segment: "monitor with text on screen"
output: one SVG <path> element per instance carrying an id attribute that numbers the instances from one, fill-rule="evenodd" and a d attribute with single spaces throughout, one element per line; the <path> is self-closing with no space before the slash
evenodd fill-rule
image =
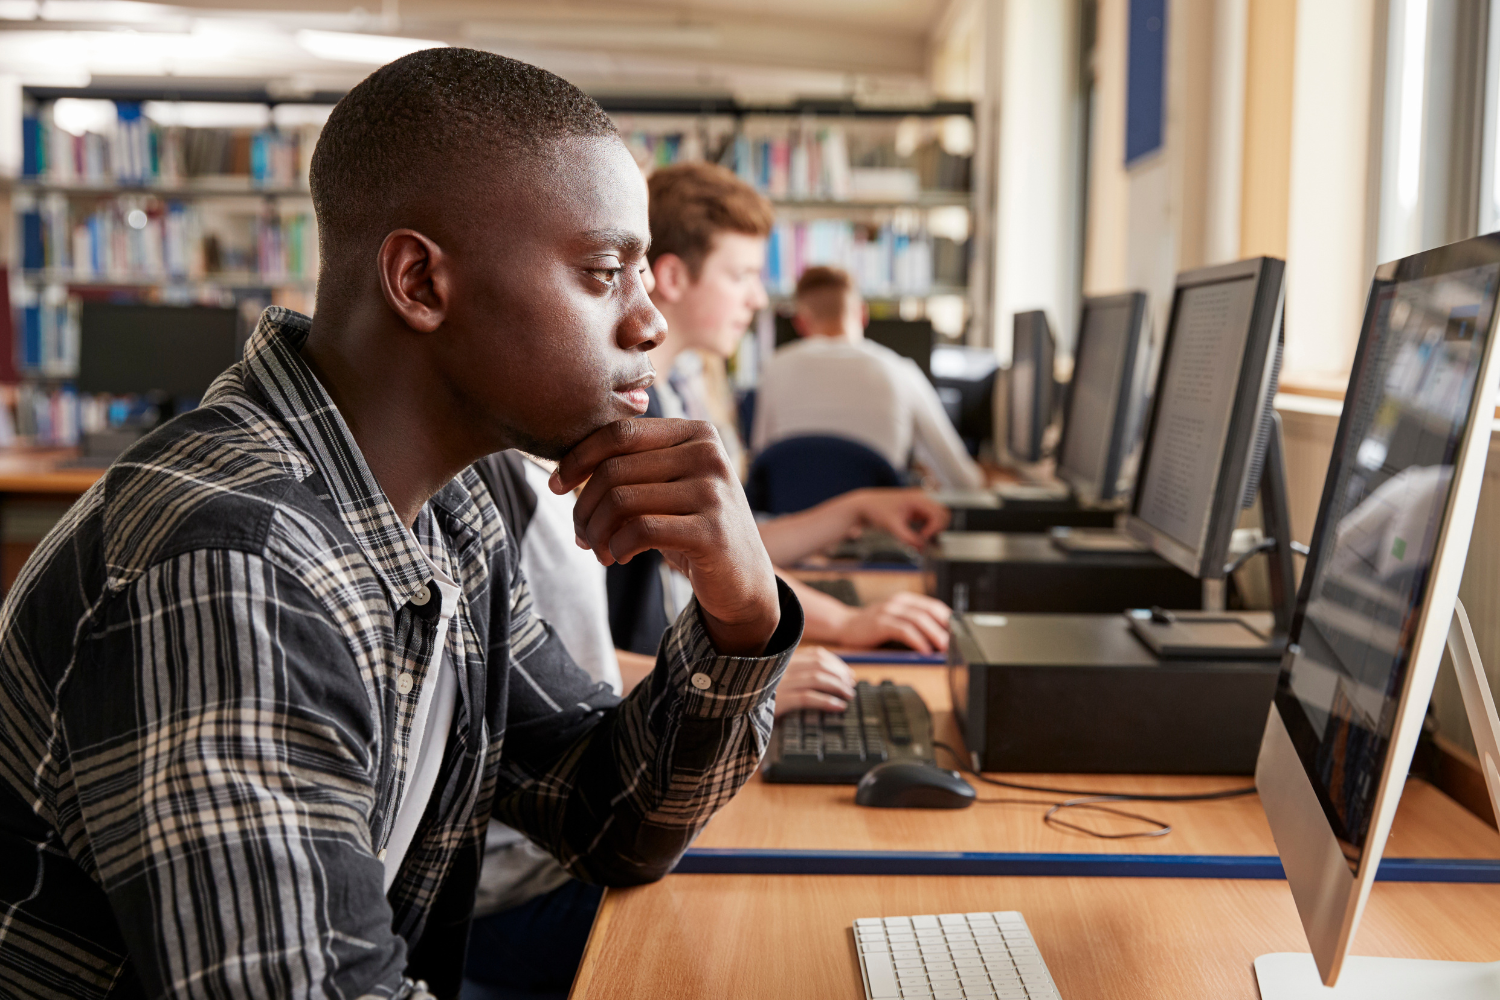
<path id="1" fill-rule="evenodd" d="M 1496 373 L 1493 327 L 1500 276 L 1500 234 L 1417 254 L 1381 268 L 1373 282 L 1275 696 L 1260 752 L 1255 779 L 1313 954 L 1263 956 L 1255 963 L 1263 1000 L 1330 995 L 1375 1000 L 1399 997 L 1500 998 L 1500 965 L 1345 957 L 1372 885 L 1446 644 L 1453 653 L 1475 737 L 1488 768 L 1494 768 L 1497 724 L 1466 620 L 1455 612 L 1493 425 Z"/>
<path id="2" fill-rule="evenodd" d="M 1144 337 L 1146 297 L 1141 291 L 1114 296 L 1085 299 L 1075 351 L 1075 362 L 1059 446 L 1056 474 L 1080 500 L 1089 503 L 1111 500 L 1129 490 L 1128 476 L 1123 476 L 1126 456 L 1134 444 L 1135 418 L 1144 402 L 1149 353 Z"/>
<path id="3" fill-rule="evenodd" d="M 1045 313 L 1041 309 L 1014 314 L 1012 361 L 1008 376 L 1008 407 L 1007 448 L 1013 458 L 1021 462 L 1034 463 L 1043 459 L 1043 438 L 1051 419 L 1053 402 L 1055 342 Z"/>
<path id="4" fill-rule="evenodd" d="M 1242 508 L 1254 500 L 1267 443 L 1282 343 L 1283 262 L 1273 258 L 1259 258 L 1182 273 L 1178 278 L 1127 528 L 1164 558 L 1201 579 L 1223 578 L 1230 540 Z"/>

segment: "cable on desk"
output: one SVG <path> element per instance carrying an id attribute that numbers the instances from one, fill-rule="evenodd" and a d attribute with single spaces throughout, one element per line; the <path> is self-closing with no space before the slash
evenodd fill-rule
<path id="1" fill-rule="evenodd" d="M 1024 784 L 989 777 L 972 768 L 952 746 L 936 740 L 933 745 L 947 751 L 958 763 L 960 768 L 984 783 L 1010 789 L 1074 796 L 1064 801 L 1053 803 L 1043 818 L 1044 823 L 1069 829 L 1101 839 L 1129 839 L 1166 836 L 1172 832 L 1170 824 L 1145 815 L 1108 807 L 1102 803 L 1145 802 L 1191 802 L 1224 800 L 1256 794 L 1254 785 L 1202 793 L 1170 794 L 1135 794 L 1059 788 Z M 1061 811 L 1073 808 L 1089 809 L 1152 824 L 1154 830 L 1112 834 L 1095 831 L 1060 818 Z M 982 804 L 1047 804 L 1028 800 L 998 799 L 976 799 Z"/>

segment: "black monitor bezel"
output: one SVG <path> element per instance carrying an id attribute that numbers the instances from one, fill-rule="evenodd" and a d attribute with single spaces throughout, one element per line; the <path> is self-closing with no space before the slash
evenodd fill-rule
<path id="1" fill-rule="evenodd" d="M 1500 263 L 1500 234 L 1491 234 L 1415 254 L 1381 266 L 1371 283 L 1344 403 L 1338 422 L 1290 626 L 1288 650 L 1283 657 L 1273 701 L 1310 784 L 1336 836 L 1344 841 L 1346 833 L 1320 776 L 1312 764 L 1320 741 L 1296 696 L 1289 691 L 1290 673 L 1304 624 L 1314 581 L 1331 548 L 1329 519 L 1338 483 L 1337 466 L 1347 447 L 1358 407 L 1349 405 L 1372 345 L 1370 336 L 1382 292 L 1395 284 Z M 1441 517 L 1442 531 L 1434 543 L 1434 561 L 1424 585 L 1417 618 L 1426 619 L 1450 521 L 1458 485 L 1456 476 L 1450 484 Z M 1401 668 L 1400 701 L 1407 699 L 1412 673 L 1412 661 L 1419 637 L 1413 632 Z M 1487 418 L 1476 410 L 1482 395 L 1477 386 L 1467 414 L 1466 435 L 1474 421 Z M 1392 763 L 1393 739 L 1383 749 L 1379 769 L 1382 786 Z M 1481 245 L 1493 247 L 1496 254 L 1488 260 L 1462 256 L 1469 248 Z M 1491 313 L 1488 340 L 1494 340 L 1500 313 L 1500 304 Z M 1360 844 L 1361 862 L 1368 851 L 1368 844 Z M 1462 454 L 1455 456 L 1455 464 L 1461 462 Z"/>
<path id="2" fill-rule="evenodd" d="M 1262 257 L 1180 273 L 1177 279 L 1132 498 L 1126 525 L 1128 532 L 1175 566 L 1202 580 L 1223 579 L 1230 543 L 1253 464 L 1254 445 L 1267 409 L 1273 402 L 1268 398 L 1278 346 L 1282 337 L 1285 263 L 1278 258 Z M 1143 519 L 1139 514 L 1162 404 L 1163 385 L 1169 371 L 1182 293 L 1201 286 L 1250 278 L 1257 283 L 1223 455 L 1215 479 L 1208 525 L 1199 551 L 1194 550 Z"/>
<path id="3" fill-rule="evenodd" d="M 1018 311 L 1014 314 L 1012 324 L 1012 364 L 1007 370 L 1006 431 L 1006 447 L 1013 458 L 1021 462 L 1037 462 L 1042 459 L 1044 435 L 1051 418 L 1052 404 L 1051 384 L 1055 377 L 1056 338 L 1044 309 Z M 1039 321 L 1039 329 L 1044 335 L 1039 341 L 1047 346 L 1035 360 L 1031 405 L 1031 433 L 1027 442 L 1018 442 L 1012 415 L 1012 402 L 1015 385 L 1014 370 L 1015 345 L 1020 342 L 1016 335 L 1024 322 L 1030 322 L 1033 316 Z"/>
<path id="4" fill-rule="evenodd" d="M 1074 350 L 1074 379 L 1068 394 L 1068 404 L 1057 448 L 1056 477 L 1071 488 L 1077 498 L 1087 504 L 1115 500 L 1119 494 L 1118 479 L 1129 444 L 1127 440 L 1129 415 L 1133 403 L 1136 369 L 1143 345 L 1147 299 L 1146 292 L 1135 291 L 1113 295 L 1084 298 Z M 1122 361 L 1115 411 L 1109 428 L 1109 439 L 1101 482 L 1096 483 L 1066 468 L 1063 463 L 1070 435 L 1076 431 L 1072 410 L 1076 400 L 1076 377 L 1082 357 L 1089 347 L 1089 339 L 1084 335 L 1091 310 L 1116 308 L 1121 306 L 1130 308 L 1125 349 Z"/>

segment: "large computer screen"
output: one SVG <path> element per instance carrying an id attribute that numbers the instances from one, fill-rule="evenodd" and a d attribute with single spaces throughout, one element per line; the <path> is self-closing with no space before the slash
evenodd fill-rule
<path id="1" fill-rule="evenodd" d="M 1130 530 L 1180 567 L 1203 578 L 1221 578 L 1229 540 L 1247 487 L 1254 488 L 1256 438 L 1266 417 L 1274 384 L 1280 338 L 1282 262 L 1267 257 L 1179 275 L 1133 504 Z"/>
<path id="2" fill-rule="evenodd" d="M 1055 343 L 1045 313 L 1039 310 L 1016 313 L 1014 317 L 1012 359 L 1008 380 L 1008 407 L 1007 449 L 1015 459 L 1025 462 L 1041 461 L 1043 436 L 1051 417 Z"/>
<path id="3" fill-rule="evenodd" d="M 232 307 L 182 306 L 85 302 L 81 309 L 78 385 L 79 391 L 122 395 L 160 393 L 169 397 L 199 399 L 214 379 L 238 359 L 238 311 Z"/>
<path id="4" fill-rule="evenodd" d="M 865 337 L 872 342 L 880 344 L 916 362 L 926 376 L 932 378 L 931 361 L 937 338 L 930 320 L 873 319 L 866 326 Z M 779 348 L 798 341 L 800 337 L 791 315 L 776 312 L 775 317 L 775 347 Z"/>
<path id="5" fill-rule="evenodd" d="M 1496 996 L 1490 966 L 1346 957 L 1389 833 L 1453 619 L 1491 440 L 1497 366 L 1493 328 L 1500 277 L 1500 234 L 1420 253 L 1381 268 L 1373 282 L 1273 704 L 1257 762 L 1256 783 L 1322 983 L 1335 984 L 1348 961 L 1355 964 L 1349 995 L 1367 996 L 1389 986 L 1389 995 Z M 1276 954 L 1256 959 L 1257 979 L 1267 1000 L 1313 995 L 1313 965 L 1297 954 Z M 1489 717 L 1482 745 L 1496 747 L 1493 706 L 1465 706 Z M 1479 701 L 1477 665 L 1465 664 Z M 1448 987 L 1432 993 L 1438 964 Z M 1465 637 L 1465 661 L 1472 655 L 1472 635 Z"/>
<path id="6" fill-rule="evenodd" d="M 1136 293 L 1085 300 L 1075 351 L 1075 362 L 1058 455 L 1057 474 L 1084 501 L 1111 499 L 1116 495 L 1123 453 L 1128 447 L 1129 418 L 1144 312 L 1145 294 Z"/>
<path id="7" fill-rule="evenodd" d="M 1367 842 L 1378 781 L 1390 743 L 1396 708 L 1453 483 L 1456 456 L 1467 426 L 1500 273 L 1500 265 L 1491 264 L 1446 274 L 1390 283 L 1377 291 L 1357 366 L 1306 572 L 1309 578 L 1292 628 L 1296 645 L 1284 668 L 1276 703 L 1347 859 L 1356 867 Z"/>

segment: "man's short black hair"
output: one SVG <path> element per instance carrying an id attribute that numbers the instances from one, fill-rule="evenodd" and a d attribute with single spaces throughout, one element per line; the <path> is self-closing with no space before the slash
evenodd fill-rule
<path id="1" fill-rule="evenodd" d="M 415 52 L 380 68 L 354 87 L 334 108 L 313 151 L 310 177 L 312 198 L 325 254 L 359 248 L 386 235 L 379 227 L 388 223 L 394 211 L 426 187 L 443 184 L 447 179 L 473 177 L 484 169 L 515 161 L 517 154 L 542 154 L 563 138 L 617 136 L 616 127 L 601 107 L 574 85 L 541 68 L 496 54 L 466 48 L 435 48 Z"/>

